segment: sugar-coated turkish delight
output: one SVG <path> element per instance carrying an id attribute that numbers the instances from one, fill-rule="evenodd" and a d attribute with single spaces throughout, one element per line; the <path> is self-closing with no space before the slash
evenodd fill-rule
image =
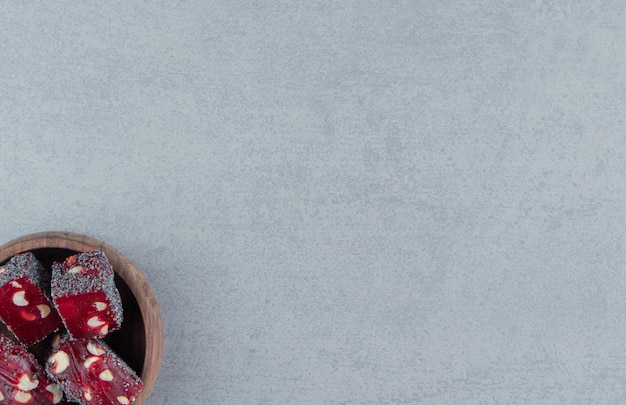
<path id="1" fill-rule="evenodd" d="M 102 341 L 98 339 L 72 339 L 66 336 L 56 346 L 46 363 L 46 370 L 51 378 L 59 384 L 70 400 L 78 402 L 83 405 L 126 405 L 133 404 L 137 396 L 143 388 L 143 384 L 134 371 L 122 360 Z"/>
<path id="2" fill-rule="evenodd" d="M 7 327 L 21 343 L 31 346 L 62 326 L 61 319 L 52 305 L 48 296 L 49 288 L 49 273 L 43 269 L 41 264 L 31 252 L 14 255 L 6 264 L 0 267 L 0 317 Z"/>
<path id="3" fill-rule="evenodd" d="M 52 404 L 61 404 L 64 396 L 59 384 L 51 381 L 34 357 L 23 347 L 4 336 L 0 335 L 0 404 L 31 404 L 35 405 Z"/>
<path id="4" fill-rule="evenodd" d="M 103 250 L 99 249 L 94 251 L 71 256 L 62 263 L 54 263 L 52 267 L 51 294 L 55 305 L 70 336 L 76 339 L 102 338 L 112 331 L 120 328 L 123 318 L 121 298 L 114 281 L 114 271 Z"/>

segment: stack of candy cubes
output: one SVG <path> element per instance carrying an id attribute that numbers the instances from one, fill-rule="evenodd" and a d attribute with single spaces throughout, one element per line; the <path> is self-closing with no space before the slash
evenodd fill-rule
<path id="1" fill-rule="evenodd" d="M 0 404 L 39 404 L 132 405 L 144 386 L 136 374 L 102 339 L 109 333 L 120 328 L 123 320 L 122 302 L 114 281 L 114 271 L 102 249 L 70 256 L 64 262 L 52 264 L 51 276 L 31 252 L 16 255 L 0 268 L 0 318 L 13 336 L 0 336 Z M 48 342 L 42 358 L 35 357 L 30 349 L 43 341 Z"/>

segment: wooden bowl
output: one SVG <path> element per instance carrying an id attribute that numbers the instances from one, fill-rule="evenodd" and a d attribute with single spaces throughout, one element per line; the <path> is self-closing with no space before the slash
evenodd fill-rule
<path id="1" fill-rule="evenodd" d="M 154 295 L 144 276 L 129 260 L 114 248 L 93 238 L 79 234 L 64 232 L 43 232 L 24 236 L 0 246 L 0 265 L 5 263 L 15 254 L 29 251 L 33 253 L 46 269 L 50 270 L 52 262 L 61 262 L 73 254 L 90 251 L 100 248 L 104 250 L 115 272 L 115 282 L 121 296 L 124 313 L 124 320 L 120 329 L 109 334 L 105 339 L 109 345 L 141 378 L 145 387 L 136 400 L 135 405 L 142 404 L 148 396 L 155 382 L 159 370 L 163 348 L 163 331 L 160 310 Z M 7 333 L 5 328 L 0 333 Z"/>

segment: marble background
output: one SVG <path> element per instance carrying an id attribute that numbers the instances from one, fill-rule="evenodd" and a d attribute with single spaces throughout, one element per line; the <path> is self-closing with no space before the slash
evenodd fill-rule
<path id="1" fill-rule="evenodd" d="M 626 207 L 626 136 L 624 110 L 626 99 L 626 5 L 620 1 L 278 1 L 25 2 L 8 1 L 0 3 L 0 243 L 36 231 L 62 230 L 88 234 L 120 249 L 143 271 L 162 308 L 166 339 L 162 369 L 148 404 L 381 404 L 626 403 Z"/>

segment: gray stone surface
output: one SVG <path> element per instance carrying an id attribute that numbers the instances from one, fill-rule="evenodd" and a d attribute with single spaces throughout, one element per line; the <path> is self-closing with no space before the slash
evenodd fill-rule
<path id="1" fill-rule="evenodd" d="M 172 1 L 144 2 L 3 2 L 0 7 L 0 240 L 5 241 L 39 230 L 65 230 L 88 234 L 115 246 L 134 261 L 154 288 L 163 312 L 166 339 L 163 366 L 149 404 L 379 404 L 626 403 L 626 273 L 626 127 L 626 7 L 621 1 L 485 1 L 309 2 Z"/>

